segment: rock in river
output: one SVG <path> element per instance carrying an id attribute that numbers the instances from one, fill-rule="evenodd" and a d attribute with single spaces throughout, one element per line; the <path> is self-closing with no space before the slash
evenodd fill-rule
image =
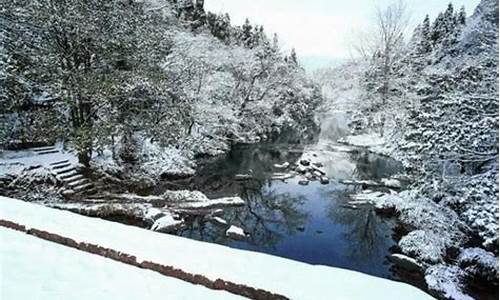
<path id="1" fill-rule="evenodd" d="M 402 254 L 393 254 L 389 256 L 389 260 L 395 264 L 396 266 L 409 271 L 422 271 L 423 269 L 421 264 L 419 263 L 414 259 L 409 257 Z"/>
<path id="2" fill-rule="evenodd" d="M 232 225 L 231 225 L 229 229 L 226 232 L 226 236 L 236 240 L 241 240 L 246 238 L 246 234 L 245 234 L 244 230 L 236 226 Z"/>
<path id="3" fill-rule="evenodd" d="M 300 164 L 304 166 L 308 166 L 310 165 L 310 161 L 305 159 L 301 160 L 300 159 Z"/>
<path id="4" fill-rule="evenodd" d="M 278 169 L 285 169 L 289 167 L 290 165 L 290 163 L 288 162 L 286 162 L 282 164 L 275 164 L 274 167 Z"/>

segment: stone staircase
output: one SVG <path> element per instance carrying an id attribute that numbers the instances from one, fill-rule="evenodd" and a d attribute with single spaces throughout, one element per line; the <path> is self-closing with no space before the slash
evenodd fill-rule
<path id="1" fill-rule="evenodd" d="M 54 146 L 48 146 L 46 147 L 41 147 L 32 149 L 33 152 L 38 155 L 53 154 L 61 152 Z"/>
<path id="2" fill-rule="evenodd" d="M 71 163 L 69 160 L 62 160 L 49 164 L 52 171 L 56 176 L 63 184 L 63 188 L 62 195 L 66 197 L 81 195 L 85 194 L 86 195 L 93 194 L 97 191 L 93 183 L 81 173 L 79 168 Z"/>

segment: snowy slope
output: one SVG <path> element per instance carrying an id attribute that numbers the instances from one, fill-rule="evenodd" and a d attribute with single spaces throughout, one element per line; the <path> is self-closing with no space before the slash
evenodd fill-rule
<path id="1" fill-rule="evenodd" d="M 0 196 L 0 219 L 6 220 L 66 237 L 79 242 L 83 241 L 136 256 L 138 261 L 149 261 L 176 268 L 192 274 L 200 274 L 211 280 L 221 279 L 235 283 L 266 290 L 273 293 L 284 295 L 292 299 L 316 300 L 321 299 L 413 299 L 424 300 L 433 298 L 416 288 L 405 284 L 374 277 L 351 271 L 323 266 L 314 266 L 268 255 L 228 248 L 223 246 L 195 241 L 175 236 L 166 235 L 107 221 L 85 217 L 64 211 L 56 210 Z"/>
<path id="2" fill-rule="evenodd" d="M 172 300 L 203 299 L 245 299 L 225 292 L 211 290 L 198 285 L 193 285 L 177 279 L 166 277 L 154 272 L 134 267 L 95 255 L 83 252 L 8 229 L 0 228 L 0 255 L 1 259 L 0 286 L 0 299 L 72 299 L 76 300 L 81 299 L 168 299 Z"/>

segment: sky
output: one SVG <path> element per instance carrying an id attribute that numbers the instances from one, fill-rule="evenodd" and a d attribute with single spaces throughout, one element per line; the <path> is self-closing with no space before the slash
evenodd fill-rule
<path id="1" fill-rule="evenodd" d="M 393 2 L 395 0 L 205 0 L 205 6 L 208 11 L 230 13 L 233 25 L 241 25 L 247 16 L 253 24 L 263 25 L 266 31 L 270 35 L 277 33 L 280 39 L 282 46 L 286 49 L 296 48 L 298 56 L 303 60 L 314 62 L 343 60 L 351 56 L 352 43 L 357 32 L 368 27 L 373 19 L 374 12 L 378 6 L 383 6 Z M 425 15 L 429 14 L 432 20 L 440 12 L 445 10 L 450 0 L 410 0 L 405 0 L 411 12 L 411 27 L 414 27 L 424 19 Z M 469 16 L 476 7 L 480 0 L 451 0 L 454 5 L 457 9 L 464 5 Z"/>

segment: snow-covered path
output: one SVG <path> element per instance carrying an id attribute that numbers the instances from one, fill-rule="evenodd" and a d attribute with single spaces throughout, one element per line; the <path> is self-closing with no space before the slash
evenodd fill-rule
<path id="1" fill-rule="evenodd" d="M 226 292 L 211 290 L 202 286 L 190 284 L 174 278 L 164 276 L 155 272 L 134 267 L 99 256 L 90 254 L 5 228 L 0 228 L 0 299 L 38 299 L 65 300 L 70 298 L 74 300 L 103 299 L 168 299 L 172 300 L 211 299 L 245 299 Z"/>
<path id="2" fill-rule="evenodd" d="M 324 299 L 409 299 L 425 300 L 433 298 L 412 286 L 351 271 L 329 267 L 311 265 L 268 255 L 234 249 L 218 245 L 194 241 L 180 237 L 161 234 L 130 226 L 82 216 L 65 211 L 61 211 L 0 196 L 0 219 L 43 231 L 61 236 L 79 243 L 91 244 L 110 249 L 134 256 L 133 260 L 139 264 L 147 262 L 176 269 L 186 273 L 200 275 L 213 282 L 221 279 L 232 284 L 238 284 L 285 296 L 291 299 L 309 299 L 313 300 Z M 87 276 L 93 276 L 94 269 L 90 268 L 85 272 Z M 12 276 L 2 271 L 5 276 Z M 36 260 L 41 257 L 36 255 Z M 199 297 L 207 299 L 211 297 Z"/>

